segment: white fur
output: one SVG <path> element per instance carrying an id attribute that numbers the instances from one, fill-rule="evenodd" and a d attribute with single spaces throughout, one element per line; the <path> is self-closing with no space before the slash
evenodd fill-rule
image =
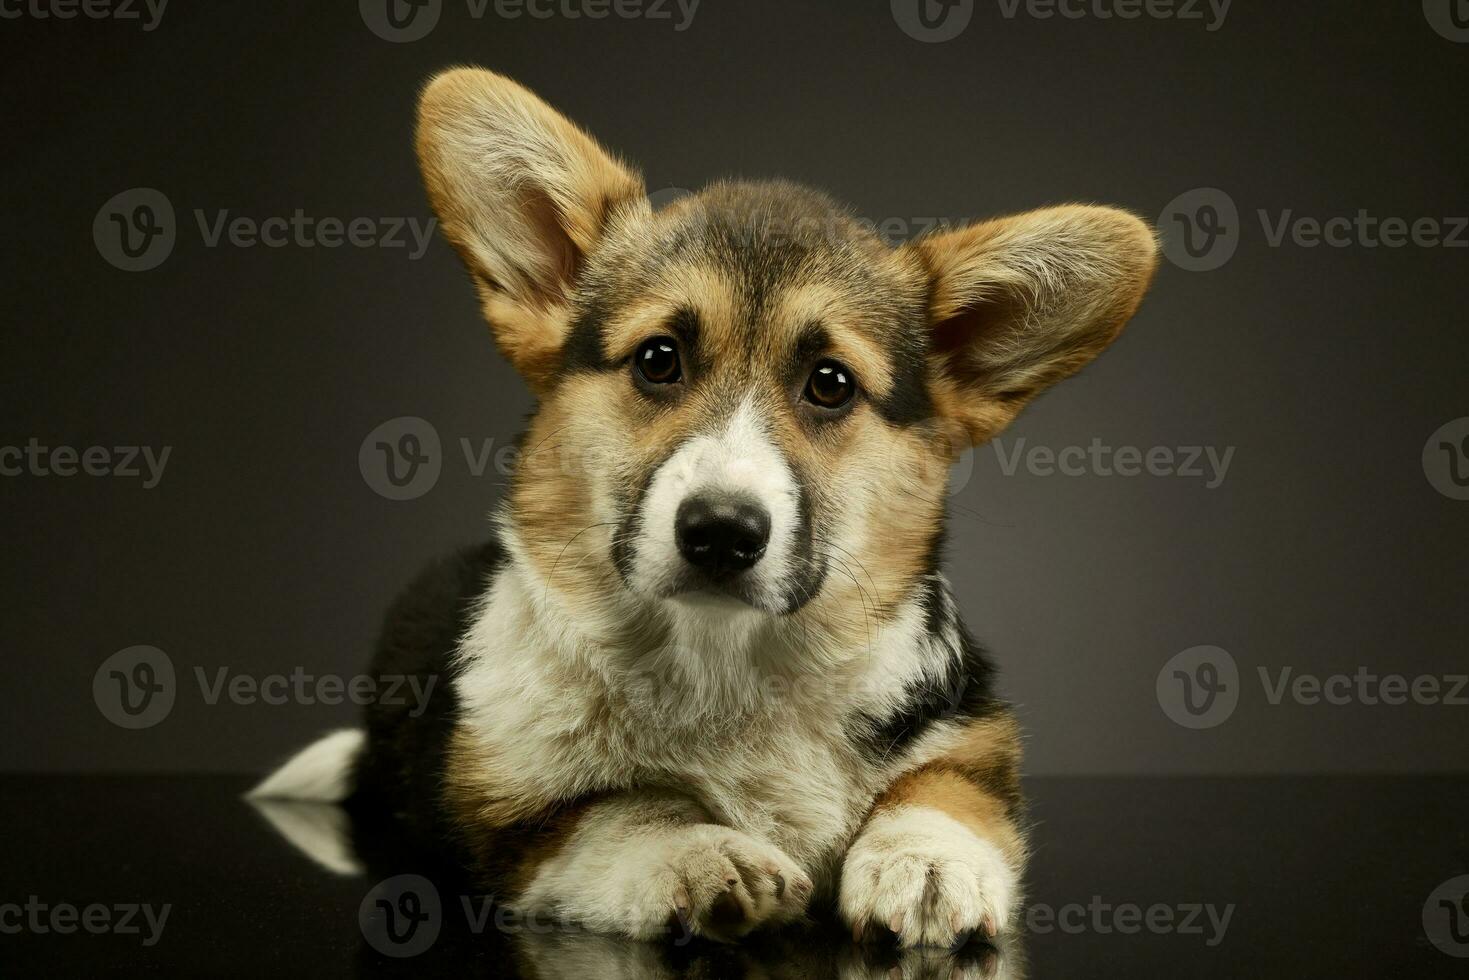
<path id="1" fill-rule="evenodd" d="M 309 801 L 256 798 L 252 796 L 248 801 L 284 837 L 301 852 L 326 869 L 336 874 L 347 876 L 361 874 L 364 869 L 352 846 L 349 815 L 340 807 L 334 804 Z"/>
<path id="2" fill-rule="evenodd" d="M 763 557 L 746 575 L 761 603 L 772 612 L 782 607 L 790 575 L 798 522 L 798 491 L 795 479 L 752 404 L 743 401 L 719 432 L 692 437 L 661 465 L 651 481 L 641 507 L 641 528 L 633 547 L 632 587 L 651 595 L 666 595 L 675 590 L 685 565 L 675 540 L 675 515 L 683 501 L 701 492 L 747 494 L 770 514 L 770 537 Z M 728 607 L 733 601 L 696 598 L 688 604 L 692 615 L 700 615 L 709 602 Z"/>
<path id="3" fill-rule="evenodd" d="M 352 788 L 350 782 L 352 766 L 364 745 L 365 731 L 354 728 L 335 731 L 310 744 L 291 758 L 247 794 L 251 798 L 267 798 L 339 802 L 349 795 Z"/>
<path id="4" fill-rule="evenodd" d="M 942 721 L 898 756 L 874 767 L 848 733 L 857 713 L 870 712 L 882 717 L 895 706 L 898 692 L 932 665 L 935 655 L 916 604 L 874 634 L 870 649 L 840 650 L 826 646 L 821 636 L 761 613 L 739 629 L 721 630 L 713 617 L 688 617 L 677 604 L 618 591 L 600 617 L 579 606 L 574 616 L 562 606 L 555 590 L 536 576 L 508 522 L 500 531 L 510 556 L 458 649 L 461 723 L 497 760 L 497 792 L 545 803 L 634 786 L 670 787 L 699 802 L 716 821 L 775 846 L 824 886 L 834 882 L 840 853 L 856 831 L 871 801 L 898 774 L 951 746 L 957 727 Z M 639 644 L 619 645 L 617 623 L 641 622 L 673 639 L 649 652 Z"/>
<path id="5" fill-rule="evenodd" d="M 846 922 L 891 928 L 905 945 L 949 945 L 962 932 L 980 929 L 986 920 L 1003 932 L 1009 925 L 1019 898 L 1018 874 L 993 844 L 943 812 L 923 805 L 902 805 L 872 816 L 846 855 L 841 877 L 840 908 Z"/>
<path id="6" fill-rule="evenodd" d="M 811 894 L 812 883 L 791 858 L 772 845 L 731 828 L 710 823 L 708 815 L 685 797 L 668 792 L 628 793 L 597 805 L 584 815 L 572 837 L 544 864 L 515 904 L 525 911 L 549 911 L 592 929 L 649 939 L 667 934 L 671 917 L 680 912 L 695 932 L 732 939 L 759 925 L 797 918 Z M 711 913 L 719 901 L 736 904 L 743 912 L 738 928 L 725 933 L 710 923 Z"/>

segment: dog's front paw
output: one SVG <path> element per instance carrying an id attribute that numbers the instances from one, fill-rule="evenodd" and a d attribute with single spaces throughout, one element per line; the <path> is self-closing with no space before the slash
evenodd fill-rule
<path id="1" fill-rule="evenodd" d="M 677 828 L 639 848 L 630 865 L 620 869 L 625 876 L 622 892 L 633 915 L 627 931 L 640 938 L 680 930 L 720 941 L 732 941 L 763 925 L 789 921 L 801 916 L 812 893 L 812 880 L 791 858 L 769 843 L 730 828 L 710 823 Z"/>
<path id="2" fill-rule="evenodd" d="M 904 946 L 927 945 L 950 946 L 975 931 L 987 939 L 1008 928 L 1020 895 L 1018 876 L 998 847 L 946 814 L 930 807 L 907 805 L 874 815 L 844 858 L 840 890 L 840 911 L 859 942 L 883 927 L 895 934 Z"/>

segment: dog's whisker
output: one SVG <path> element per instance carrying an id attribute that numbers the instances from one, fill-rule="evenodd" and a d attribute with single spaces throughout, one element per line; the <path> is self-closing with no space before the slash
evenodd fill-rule
<path id="1" fill-rule="evenodd" d="M 542 598 L 543 603 L 548 597 L 551 584 L 554 579 L 557 567 L 568 548 L 582 535 L 598 527 L 615 526 L 615 522 L 596 522 L 583 528 L 571 536 L 562 547 L 548 574 Z"/>

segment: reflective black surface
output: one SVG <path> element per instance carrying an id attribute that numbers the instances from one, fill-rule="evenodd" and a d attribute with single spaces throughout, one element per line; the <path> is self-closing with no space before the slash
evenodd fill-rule
<path id="1" fill-rule="evenodd" d="M 0 960 L 5 975 L 145 972 L 168 975 L 413 975 L 651 978 L 692 977 L 973 977 L 1134 976 L 1427 977 L 1469 975 L 1469 907 L 1455 878 L 1469 875 L 1469 778 L 1034 779 L 1028 782 L 1037 820 L 1025 929 L 1003 946 L 901 953 L 881 944 L 859 949 L 834 925 L 791 930 L 737 947 L 623 942 L 541 923 L 517 923 L 399 848 L 390 832 L 349 828 L 335 807 L 262 811 L 239 799 L 247 778 L 184 776 L 9 776 L 1 779 Z M 404 895 L 398 875 L 433 877 L 435 895 Z M 398 937 L 424 948 L 408 957 L 385 936 L 387 908 L 395 910 Z M 367 863 L 360 875 L 332 873 L 319 860 L 345 867 L 355 859 Z M 333 829 L 356 836 L 351 850 L 332 851 Z M 318 853 L 315 861 L 287 839 L 293 835 Z M 400 915 L 416 911 L 421 929 L 410 930 Z"/>

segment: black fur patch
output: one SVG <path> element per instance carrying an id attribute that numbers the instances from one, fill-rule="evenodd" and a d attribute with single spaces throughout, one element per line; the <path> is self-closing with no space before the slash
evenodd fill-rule
<path id="1" fill-rule="evenodd" d="M 365 709 L 367 746 L 356 767 L 351 806 L 396 814 L 413 834 L 427 841 L 452 839 L 440 809 L 447 744 L 457 717 L 458 703 L 452 659 L 460 638 L 472 624 L 474 610 L 506 558 L 497 539 L 482 545 L 465 549 L 421 573 L 390 607 L 368 672 L 376 678 L 417 677 L 421 691 L 434 679 L 427 705 L 370 703 Z"/>
<path id="2" fill-rule="evenodd" d="M 891 424 L 904 427 L 921 423 L 934 417 L 934 407 L 929 389 L 929 363 L 925 338 L 928 328 L 926 311 L 916 310 L 910 312 L 910 322 L 916 325 L 912 331 L 890 347 L 887 352 L 893 371 L 893 386 L 885 397 L 873 400 L 879 415 Z"/>
<path id="3" fill-rule="evenodd" d="M 744 341 L 753 348 L 768 342 L 762 331 L 769 301 L 786 285 L 806 282 L 827 283 L 861 298 L 875 322 L 883 325 L 873 338 L 888 356 L 894 384 L 886 396 L 872 400 L 880 416 L 893 425 L 912 426 L 933 417 L 927 354 L 929 329 L 927 295 L 916 295 L 879 270 L 873 259 L 889 247 L 851 219 L 847 211 L 824 194 L 784 181 L 721 183 L 699 195 L 688 215 L 658 233 L 658 238 L 625 250 L 578 282 L 582 300 L 563 350 L 563 367 L 566 372 L 610 370 L 603 350 L 604 324 L 611 311 L 636 300 L 642 286 L 656 280 L 663 265 L 690 261 L 720 268 L 736 286 Z M 805 330 L 792 356 L 791 375 L 801 372 L 829 346 L 825 331 L 818 322 Z M 685 335 L 683 313 L 667 329 L 681 340 L 692 365 L 699 368 L 697 334 Z"/>
<path id="4" fill-rule="evenodd" d="M 567 373 L 605 370 L 612 366 L 605 359 L 603 344 L 603 326 L 608 312 L 599 300 L 594 299 L 582 309 L 574 319 L 562 351 L 563 370 Z"/>
<path id="5" fill-rule="evenodd" d="M 905 691 L 902 706 L 886 718 L 866 717 L 866 727 L 856 733 L 863 747 L 876 759 L 899 755 L 934 722 L 944 720 L 963 722 L 985 717 L 1006 707 L 994 692 L 995 668 L 986 651 L 974 641 L 956 615 L 951 601 L 934 584 L 926 586 L 924 598 L 926 628 L 929 636 L 940 640 L 939 646 L 949 646 L 941 663 L 935 663 L 932 671 L 910 684 Z"/>

